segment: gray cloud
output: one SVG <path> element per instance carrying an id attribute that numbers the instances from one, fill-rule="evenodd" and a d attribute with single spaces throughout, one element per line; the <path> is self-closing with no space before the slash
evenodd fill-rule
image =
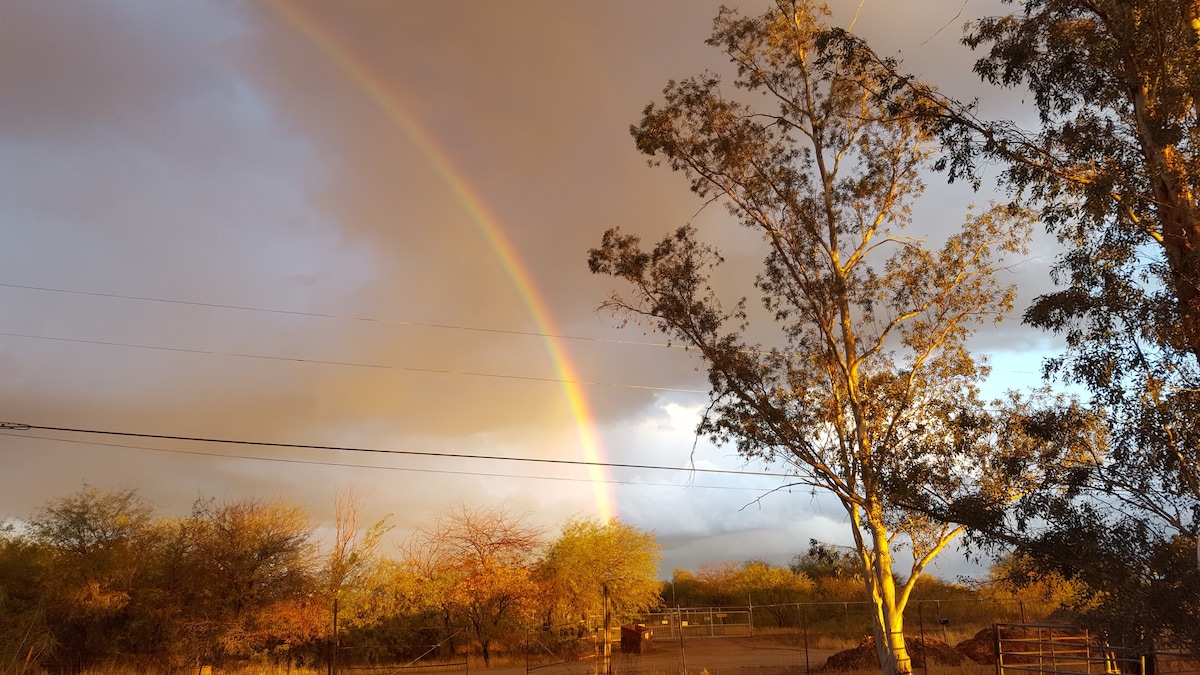
<path id="1" fill-rule="evenodd" d="M 621 331 L 595 309 L 611 289 L 610 281 L 586 273 L 586 250 L 614 225 L 655 238 L 691 219 L 714 228 L 723 216 L 715 207 L 703 212 L 678 175 L 645 167 L 626 130 L 669 79 L 725 67 L 719 53 L 703 44 L 719 2 L 477 3 L 287 4 L 328 42 L 315 41 L 268 4 L 114 2 L 98 4 L 17 2 L 0 9 L 0 220 L 0 332 L 34 337 L 0 336 L 0 398 L 11 421 L 46 425 L 442 452 L 581 459 L 576 421 L 542 337 L 467 329 L 538 333 L 538 321 L 475 217 L 480 208 L 503 230 L 561 334 L 590 338 L 561 344 L 585 388 L 605 450 L 615 461 L 686 466 L 692 455 L 695 408 L 705 396 L 622 386 L 704 389 L 693 354 L 651 346 L 663 338 L 636 326 Z M 103 487 L 132 484 L 169 511 L 183 512 L 198 495 L 284 494 L 327 518 L 335 489 L 353 484 L 367 494 L 376 516 L 392 511 L 401 525 L 419 522 L 456 499 L 492 500 L 556 526 L 569 516 L 598 514 L 597 500 L 583 470 L 303 451 L 285 453 L 298 464 L 170 453 L 198 448 L 180 443 L 118 441 L 159 451 L 8 437 L 0 439 L 7 465 L 0 513 L 17 516 L 86 482 Z M 686 475 L 614 471 L 614 480 L 669 483 L 669 487 L 613 486 L 623 518 L 661 534 L 671 565 L 756 556 L 784 562 L 812 537 L 835 539 L 844 526 L 837 511 L 804 495 L 775 494 L 749 509 L 761 485 L 714 478 L 720 489 L 689 487 Z M 930 0 L 922 3 L 864 3 L 856 29 L 956 96 L 996 95 L 976 85 L 960 35 L 954 7 Z M 987 198 L 941 187 L 933 176 L 930 228 L 946 228 L 966 202 Z M 986 348 L 1045 345 L 1014 324 L 979 338 Z M 1045 288 L 1044 256 L 1013 269 L 1021 290 Z M 742 466 L 732 451 L 698 444 L 696 460 L 712 466 Z M 743 277 L 756 262 L 732 235 L 730 278 Z M 477 203 L 467 203 L 435 166 L 448 161 Z M 281 458 L 283 451 L 199 446 L 205 452 Z M 19 288 L 13 285 L 222 305 L 204 306 Z M 432 142 L 426 147 L 392 116 L 389 100 Z M 835 2 L 834 22 L 848 23 L 859 3 Z M 496 478 L 505 472 L 570 480 Z"/>

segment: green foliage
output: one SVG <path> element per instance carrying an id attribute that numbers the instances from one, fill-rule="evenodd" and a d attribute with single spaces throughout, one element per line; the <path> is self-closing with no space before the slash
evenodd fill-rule
<path id="1" fill-rule="evenodd" d="M 588 616 L 602 616 L 604 611 L 604 592 L 606 588 L 613 616 L 619 621 L 637 616 L 658 605 L 661 585 L 657 578 L 657 568 L 661 558 L 660 547 L 653 533 L 625 524 L 614 518 L 603 524 L 595 520 L 569 520 L 558 537 L 547 549 L 539 566 L 539 575 L 550 605 L 551 625 L 585 623 Z"/>
<path id="2" fill-rule="evenodd" d="M 874 609 L 859 575 L 833 572 L 829 560 L 848 553 L 844 548 L 814 541 L 808 553 L 797 555 L 794 560 L 825 561 L 813 569 L 827 572 L 812 580 L 803 574 L 759 561 L 702 565 L 696 572 L 676 569 L 672 580 L 682 607 L 752 607 L 755 628 L 803 630 L 812 640 L 850 640 L 856 645 L 871 624 Z M 925 634 L 932 637 L 947 635 L 961 641 L 997 621 L 1045 620 L 1059 605 L 1035 589 L 1061 588 L 1065 582 L 1060 579 L 1027 578 L 1033 586 L 1019 588 L 1003 580 L 1010 565 L 1004 561 L 994 567 L 989 581 L 969 586 L 923 575 L 914 584 L 912 596 L 905 609 L 905 632 L 912 637 L 924 626 Z M 670 604 L 670 586 L 664 589 L 665 601 Z M 764 575 L 774 583 L 763 583 Z M 943 630 L 941 620 L 948 622 Z"/>
<path id="3" fill-rule="evenodd" d="M 1017 602 L 1034 617 L 1043 617 L 1068 607 L 1079 609 L 1078 601 L 1082 596 L 1081 584 L 1053 571 L 1044 570 L 1028 553 L 1014 552 L 1002 557 L 991 566 L 987 578 L 981 582 L 977 595 L 984 599 L 1000 602 Z"/>
<path id="4" fill-rule="evenodd" d="M 1036 300 L 1024 319 L 1064 337 L 1067 351 L 1046 363 L 1046 374 L 1087 388 L 1094 414 L 1106 421 L 1108 437 L 1089 468 L 1047 480 L 1043 488 L 1029 492 L 1007 519 L 976 522 L 982 531 L 1022 547 L 1026 564 L 1070 579 L 1076 592 L 1070 604 L 1114 643 L 1176 642 L 1200 648 L 1195 609 L 1200 602 L 1195 565 L 1182 564 L 1180 550 L 1195 546 L 1200 508 L 1200 122 L 1200 7 L 1193 0 L 1029 0 L 1011 15 L 981 20 L 963 41 L 984 53 L 974 67 L 985 82 L 1028 90 L 1040 116 L 1040 130 L 1027 133 L 1006 122 L 986 123 L 966 108 L 927 92 L 928 109 L 940 115 L 951 175 L 973 177 L 976 161 L 1000 159 L 1007 167 L 1002 178 L 1019 201 L 1039 210 L 1043 221 L 1067 248 L 1052 270 L 1059 289 Z"/>
<path id="5" fill-rule="evenodd" d="M 815 584 L 807 576 L 786 567 L 778 567 L 762 561 L 752 560 L 737 564 L 730 562 L 702 565 L 696 573 L 677 569 L 672 582 L 678 605 L 689 607 L 708 607 L 762 605 L 779 605 L 809 600 Z M 663 591 L 666 604 L 673 606 L 671 599 L 672 590 L 668 588 Z M 858 581 L 858 589 L 861 590 L 861 577 Z"/>
<path id="6" fill-rule="evenodd" d="M 37 665 L 55 646 L 55 635 L 47 620 L 41 585 L 35 582 L 40 577 L 39 568 L 45 562 L 46 549 L 25 538 L 13 534 L 14 527 L 10 524 L 0 527 L 0 673 L 10 664 L 19 664 L 28 660 Z"/>
<path id="7" fill-rule="evenodd" d="M 788 605 L 799 601 L 810 595 L 814 587 L 813 581 L 806 574 L 796 572 L 786 567 L 778 567 L 762 561 L 747 561 L 738 568 L 733 579 L 733 593 L 735 597 L 746 597 L 748 605 L 760 607 L 757 616 L 769 615 L 777 627 L 783 627 L 792 621 L 793 608 Z"/>
<path id="8" fill-rule="evenodd" d="M 1059 333 L 1066 339 L 1067 352 L 1047 363 L 1047 372 L 1085 386 L 1111 424 L 1112 448 L 1102 471 L 1089 486 L 1135 510 L 1134 519 L 1155 521 L 1153 540 L 1166 547 L 1174 536 L 1196 536 L 1196 507 L 1200 496 L 1200 258 L 1200 38 L 1196 28 L 1200 9 L 1191 0 L 1145 0 L 1095 3 L 1070 0 L 1039 0 L 1026 3 L 1020 15 L 984 20 L 964 39 L 971 47 L 988 49 L 975 68 L 985 80 L 1004 86 L 1024 86 L 1033 94 L 1043 125 L 1033 147 L 1015 147 L 1006 155 L 1008 183 L 1041 212 L 1043 219 L 1068 247 L 1053 271 L 1061 289 L 1038 299 L 1025 316 L 1028 323 Z"/>
<path id="9" fill-rule="evenodd" d="M 1088 326 L 1102 334 L 1115 329 L 1200 359 L 1200 191 L 1200 110 L 1195 102 L 1200 99 L 1200 10 L 1192 0 L 1134 0 L 1087 2 L 1079 0 L 1036 0 L 1024 3 L 1020 14 L 982 20 L 963 41 L 972 47 L 988 49 L 975 68 L 984 80 L 1003 86 L 1023 86 L 1031 92 L 1043 125 L 1038 134 L 1019 144 L 1005 129 L 987 128 L 985 153 L 1008 160 L 1007 180 L 1041 207 L 1043 220 L 1073 248 L 1059 262 L 1057 273 L 1067 288 L 1042 299 L 1033 315 L 1059 329 Z M 1151 321 L 1128 325 L 1119 319 L 1139 315 Z M 970 147 L 955 146 L 959 156 L 970 157 Z M 1075 338 L 1084 338 L 1088 330 L 1068 330 Z"/>
<path id="10" fill-rule="evenodd" d="M 379 556 L 377 550 L 382 540 L 392 530 L 387 517 L 363 530 L 359 522 L 359 516 L 364 503 L 360 496 L 351 491 L 338 494 L 336 505 L 334 541 L 318 574 L 324 597 L 321 605 L 329 612 L 318 625 L 333 629 L 332 609 L 336 605 L 338 609 L 337 630 L 372 624 L 395 609 L 395 598 L 386 590 L 392 574 L 389 562 Z"/>
<path id="11" fill-rule="evenodd" d="M 1200 576 L 1191 557 L 1180 552 L 1195 547 L 1200 501 L 1200 304 L 1200 123 L 1200 72 L 1195 3 L 1176 0 L 1143 0 L 1121 3 L 1033 2 L 1019 18 L 981 23 L 968 39 L 972 46 L 991 46 L 976 68 L 989 81 L 1028 87 L 1034 94 L 1045 125 L 1041 136 L 1062 176 L 1014 164 L 1010 179 L 1041 201 L 1047 222 L 1071 248 L 1056 266 L 1056 280 L 1065 288 L 1039 299 L 1026 316 L 1030 323 L 1064 335 L 1069 350 L 1048 364 L 1047 371 L 1086 386 L 1110 421 L 1114 446 L 1103 466 L 1075 489 L 1085 498 L 1068 501 L 1056 495 L 1038 495 L 1027 503 L 1027 510 L 1049 509 L 1059 514 L 1049 528 L 1025 529 L 1026 550 L 1045 569 L 1060 572 L 1079 584 L 1073 604 L 1092 627 L 1127 645 L 1175 640 L 1199 649 Z"/>
<path id="12" fill-rule="evenodd" d="M 345 501 L 340 536 L 318 556 L 306 512 L 281 500 L 199 501 L 185 518 L 154 518 L 152 509 L 132 491 L 86 491 L 50 502 L 35 514 L 39 532 L 107 532 L 105 536 L 38 538 L 31 526 L 0 528 L 0 659 L 17 673 L 28 656 L 30 671 L 79 668 L 162 672 L 181 671 L 203 661 L 232 669 L 247 663 L 325 669 L 331 654 L 330 560 L 339 555 L 364 561 L 359 573 L 345 575 L 340 591 L 350 613 L 359 596 L 373 604 L 371 610 L 347 617 L 338 634 L 340 666 L 462 660 L 467 655 L 506 653 L 550 647 L 567 654 L 581 644 L 578 624 L 561 631 L 557 616 L 575 623 L 582 614 L 600 615 L 598 585 L 608 584 L 619 617 L 635 619 L 639 611 L 672 602 L 672 588 L 681 606 L 752 606 L 756 627 L 809 631 L 809 635 L 858 640 L 870 624 L 873 611 L 860 578 L 831 573 L 812 579 L 805 573 L 759 561 L 706 565 L 697 574 L 677 569 L 669 585 L 654 580 L 660 553 L 654 535 L 617 521 L 574 520 L 543 550 L 540 531 L 501 511 L 457 506 L 416 532 L 398 561 L 372 552 L 386 524 L 359 529 Z M 966 629 L 972 614 L 1010 620 L 1018 618 L 1013 600 L 1033 607 L 1033 591 L 997 582 L 976 593 L 924 577 L 915 586 L 907 619 L 945 617 Z M 70 587 L 54 575 L 68 569 L 89 571 L 95 580 L 122 578 L 112 571 L 137 565 L 119 611 L 78 608 Z M 813 541 L 808 553 L 795 559 L 836 560 L 846 552 Z M 56 542 L 91 542 L 66 558 Z M 139 542 L 129 559 L 113 554 L 124 540 Z M 992 576 L 1014 579 L 1012 564 Z M 111 581 L 97 588 L 113 594 Z"/>
<path id="13" fill-rule="evenodd" d="M 807 552 L 793 557 L 789 568 L 794 572 L 805 575 L 812 580 L 822 580 L 830 578 L 841 579 L 860 579 L 863 573 L 861 560 L 852 548 L 821 542 L 810 538 Z"/>

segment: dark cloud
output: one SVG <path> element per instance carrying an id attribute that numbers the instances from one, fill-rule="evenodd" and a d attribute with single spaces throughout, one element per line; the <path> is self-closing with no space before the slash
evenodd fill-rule
<path id="1" fill-rule="evenodd" d="M 688 221 L 716 231 L 729 254 L 728 279 L 745 282 L 759 260 L 745 238 L 726 232 L 720 207 L 703 210 L 678 175 L 646 167 L 627 130 L 669 79 L 727 66 L 718 52 L 704 45 L 718 1 L 567 3 L 544 0 L 509 3 L 143 3 L 111 1 L 100 4 L 19 2 L 0 8 L 0 219 L 0 309 L 0 398 L 11 421 L 48 425 L 424 451 L 581 459 L 577 422 L 543 336 L 545 326 L 575 339 L 561 343 L 589 399 L 606 452 L 620 462 L 678 465 L 742 466 L 732 451 L 696 442 L 692 432 L 705 395 L 667 390 L 705 388 L 693 354 L 656 345 L 663 338 L 637 325 L 620 330 L 596 307 L 612 289 L 610 280 L 587 274 L 586 252 L 612 226 L 654 239 Z M 164 508 L 182 513 L 198 495 L 280 494 L 303 502 L 324 518 L 337 488 L 358 485 L 380 513 L 395 511 L 401 526 L 422 520 L 457 498 L 494 500 L 553 524 L 600 511 L 584 470 L 297 450 L 198 446 L 205 452 L 300 460 L 290 463 L 186 454 L 197 447 L 147 440 L 141 449 L 1 437 L 6 470 L 0 512 L 17 516 L 82 484 L 136 486 Z M 842 522 L 807 498 L 774 494 L 752 509 L 761 486 L 722 482 L 715 488 L 687 487 L 689 478 L 613 471 L 614 481 L 669 483 L 669 487 L 615 486 L 623 518 L 663 535 L 673 561 L 773 556 L 783 562 L 810 536 L 834 538 Z M 968 3 L 962 17 L 947 2 L 881 3 L 863 2 L 855 29 L 955 96 L 991 95 L 970 72 L 970 54 L 957 44 L 961 23 L 991 6 Z M 929 177 L 934 204 L 919 211 L 933 234 L 950 227 L 969 201 L 987 201 Z M 1049 246 L 1041 241 L 1033 257 L 1013 270 L 1022 290 L 1044 288 Z M 1014 323 L 979 339 L 985 347 L 1045 346 Z M 543 325 L 511 275 L 526 274 L 549 312 Z M 484 231 L 493 222 L 519 257 L 505 261 Z M 834 21 L 846 25 L 860 5 L 834 2 Z M 496 478 L 505 472 L 543 478 Z"/>

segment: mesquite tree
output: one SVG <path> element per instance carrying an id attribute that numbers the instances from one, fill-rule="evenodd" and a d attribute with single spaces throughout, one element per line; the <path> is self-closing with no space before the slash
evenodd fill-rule
<path id="1" fill-rule="evenodd" d="M 921 173 L 935 147 L 922 123 L 882 105 L 867 84 L 883 77 L 868 62 L 821 56 L 821 10 L 804 0 L 784 1 L 760 18 L 721 10 L 708 43 L 723 50 L 737 67 L 736 88 L 761 95 L 772 105 L 754 108 L 723 92 L 720 78 L 709 73 L 666 85 L 663 102 L 649 104 L 632 132 L 639 150 L 684 175 L 701 199 L 724 202 L 735 222 L 760 234 L 766 253 L 754 283 L 777 340 L 772 344 L 752 343 L 749 334 L 764 335 L 743 300 L 728 307 L 721 302 L 712 271 L 723 259 L 692 225 L 680 228 L 647 250 L 636 237 L 610 229 L 589 256 L 590 270 L 625 280 L 629 292 L 613 294 L 603 307 L 651 322 L 657 329 L 694 348 L 704 360 L 711 386 L 711 403 L 698 431 L 736 445 L 743 456 L 788 462 L 799 483 L 829 490 L 845 508 L 867 590 L 874 603 L 873 628 L 880 660 L 887 674 L 912 671 L 902 634 L 904 606 L 923 569 L 961 530 L 957 525 L 934 522 L 908 507 L 932 495 L 983 494 L 994 500 L 1020 493 L 1032 467 L 1044 461 L 1024 426 L 1005 421 L 981 402 L 976 386 L 987 370 L 964 346 L 977 325 L 999 320 L 1011 308 L 1015 292 L 993 278 L 1002 254 L 1022 251 L 1029 227 L 1025 213 L 1001 207 L 966 214 L 962 227 L 936 246 L 913 234 L 910 206 L 922 191 Z M 894 553 L 901 545 L 910 547 L 913 562 L 901 584 L 893 575 Z M 1015 448 L 1004 458 L 997 448 Z"/>
<path id="2" fill-rule="evenodd" d="M 537 616 L 538 589 L 531 567 L 542 544 L 543 530 L 526 522 L 526 516 L 513 516 L 502 509 L 475 508 L 460 504 L 441 513 L 432 526 L 418 528 L 405 546 L 403 568 L 420 579 L 420 601 L 438 612 L 448 632 L 456 626 L 467 626 L 479 644 L 485 664 L 490 663 L 493 644 L 504 638 L 521 634 L 535 624 Z"/>

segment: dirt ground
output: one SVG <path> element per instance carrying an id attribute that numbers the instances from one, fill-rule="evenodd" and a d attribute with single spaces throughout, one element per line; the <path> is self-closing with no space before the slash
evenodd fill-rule
<path id="1" fill-rule="evenodd" d="M 808 654 L 796 636 L 767 636 L 754 637 L 696 638 L 684 640 L 681 651 L 679 642 L 653 642 L 643 654 L 613 654 L 612 673 L 619 675 L 634 673 L 678 673 L 686 671 L 690 675 L 699 675 L 703 669 L 711 675 L 802 675 L 808 669 L 817 670 L 834 651 L 830 649 L 807 649 Z M 492 668 L 485 671 L 487 675 L 553 675 L 593 675 L 597 669 L 595 658 L 579 661 L 538 667 L 528 671 L 523 667 Z"/>

